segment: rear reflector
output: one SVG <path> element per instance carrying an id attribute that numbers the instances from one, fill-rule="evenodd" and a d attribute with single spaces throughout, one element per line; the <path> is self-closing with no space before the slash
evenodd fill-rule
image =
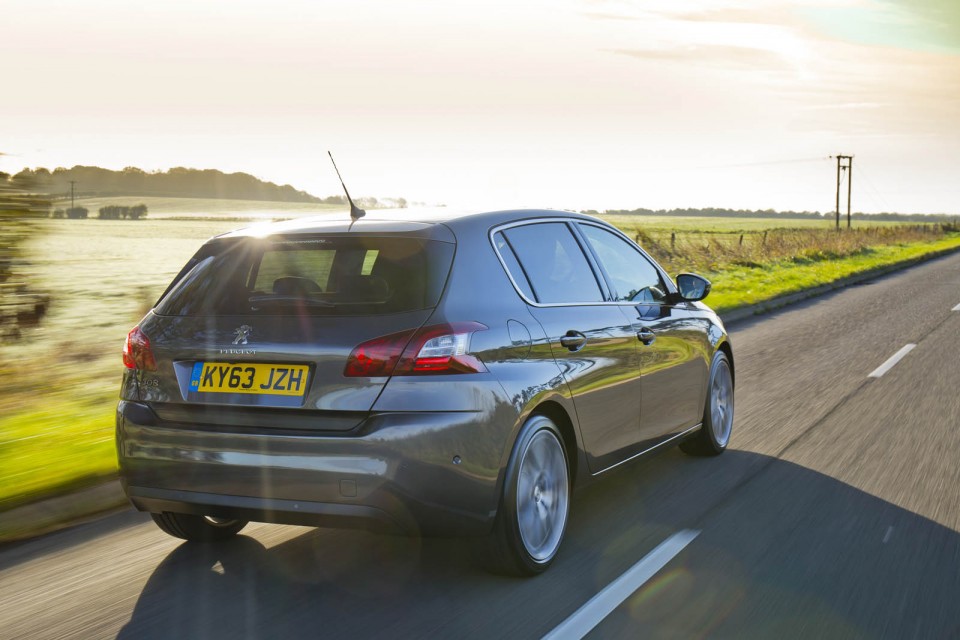
<path id="1" fill-rule="evenodd" d="M 123 363 L 127 368 L 154 371 L 157 369 L 156 362 L 151 350 L 149 338 L 141 331 L 139 327 L 135 327 L 128 335 L 123 348 Z"/>
<path id="2" fill-rule="evenodd" d="M 470 338 L 474 332 L 488 329 L 485 325 L 473 322 L 434 325 L 416 330 L 387 335 L 360 344 L 350 353 L 344 372 L 346 377 L 374 377 L 394 375 L 402 376 L 417 375 L 474 373 L 487 371 L 480 359 L 468 353 Z"/>

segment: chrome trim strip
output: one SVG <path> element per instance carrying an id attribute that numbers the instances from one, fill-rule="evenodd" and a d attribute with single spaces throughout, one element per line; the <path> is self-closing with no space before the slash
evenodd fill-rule
<path id="1" fill-rule="evenodd" d="M 702 422 L 672 437 L 649 448 L 635 454 L 626 459 L 592 474 L 594 478 L 621 465 L 629 462 L 643 455 L 670 443 L 702 427 L 703 426 Z"/>

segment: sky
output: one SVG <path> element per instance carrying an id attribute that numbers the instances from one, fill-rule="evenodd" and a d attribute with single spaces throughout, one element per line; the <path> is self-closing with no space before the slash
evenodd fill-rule
<path id="1" fill-rule="evenodd" d="M 326 197 L 341 191 L 325 151 L 331 149 L 352 194 L 467 207 L 597 209 L 709 207 L 834 211 L 837 154 L 853 155 L 853 210 L 960 214 L 960 3 L 955 0 L 551 0 L 397 2 L 393 0 L 154 1 L 124 0 L 1 0 L 0 5 L 0 171 L 78 165 L 161 170 L 177 166 L 240 171 Z"/>

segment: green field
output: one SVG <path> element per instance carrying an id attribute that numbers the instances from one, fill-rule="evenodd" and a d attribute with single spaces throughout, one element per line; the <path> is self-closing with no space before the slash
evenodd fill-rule
<path id="1" fill-rule="evenodd" d="M 835 219 L 818 220 L 814 219 L 712 217 L 688 216 L 622 215 L 611 215 L 601 214 L 600 217 L 623 229 L 640 229 L 650 232 L 670 232 L 733 233 L 754 232 L 775 229 L 835 229 Z M 903 225 L 899 222 L 854 220 L 853 224 L 854 228 Z M 845 228 L 846 221 L 841 219 L 841 225 Z"/>
<path id="2" fill-rule="evenodd" d="M 223 220 L 256 220 L 286 218 L 348 210 L 346 206 L 305 203 L 277 202 L 223 199 L 216 200 L 199 198 L 155 197 L 123 197 L 82 198 L 76 200 L 76 206 L 88 208 L 90 218 L 96 218 L 98 208 L 111 205 L 126 206 L 144 203 L 148 208 L 148 217 L 154 219 L 187 218 L 207 218 Z M 62 202 L 56 206 L 65 206 Z"/>
<path id="3" fill-rule="evenodd" d="M 146 220 L 38 220 L 40 230 L 26 247 L 32 288 L 50 294 L 51 308 L 40 326 L 26 331 L 19 342 L 0 347 L 0 470 L 0 511 L 50 494 L 61 493 L 114 475 L 113 416 L 122 368 L 120 352 L 125 337 L 201 243 L 213 235 L 265 218 L 290 218 L 344 208 L 274 203 L 164 198 L 83 200 L 93 216 L 100 205 L 146 203 L 151 210 Z M 910 259 L 927 252 L 960 246 L 960 233 L 937 225 L 857 224 L 857 231 L 836 233 L 827 222 L 804 220 L 612 216 L 610 220 L 639 241 L 674 274 L 683 270 L 699 271 L 713 280 L 715 288 L 707 302 L 722 311 L 832 281 L 857 272 Z"/>
<path id="4" fill-rule="evenodd" d="M 41 233 L 36 234 L 27 248 L 34 287 L 51 295 L 51 306 L 40 327 L 28 330 L 19 342 L 0 347 L 0 468 L 4 477 L 0 487 L 0 511 L 40 495 L 64 490 L 114 474 L 113 417 L 122 369 L 120 354 L 126 334 L 140 319 L 183 265 L 205 239 L 238 226 L 237 221 L 177 221 L 163 220 L 119 221 L 89 220 L 40 220 Z"/>

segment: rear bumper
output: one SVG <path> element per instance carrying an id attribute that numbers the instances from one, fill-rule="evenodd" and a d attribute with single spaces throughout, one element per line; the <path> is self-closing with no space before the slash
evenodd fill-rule
<path id="1" fill-rule="evenodd" d="M 371 414 L 354 436 L 301 434 L 294 435 L 176 423 L 159 419 L 146 404 L 121 400 L 117 412 L 117 444 L 121 479 L 128 496 L 137 509 L 154 512 L 167 511 L 279 523 L 388 530 L 410 533 L 481 535 L 490 531 L 497 508 L 501 458 L 511 425 L 499 425 L 488 412 L 406 412 Z"/>

